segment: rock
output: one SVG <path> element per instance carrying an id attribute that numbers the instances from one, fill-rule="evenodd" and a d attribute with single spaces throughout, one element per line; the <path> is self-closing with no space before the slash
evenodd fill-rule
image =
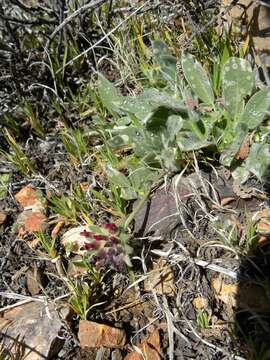
<path id="1" fill-rule="evenodd" d="M 44 231 L 47 226 L 47 222 L 46 224 L 47 219 L 46 215 L 41 211 L 35 212 L 30 211 L 32 210 L 25 210 L 17 217 L 17 222 L 20 227 L 19 232 L 20 235 L 23 235 L 25 233 L 30 233 L 30 234 L 36 231 Z"/>
<path id="2" fill-rule="evenodd" d="M 31 295 L 33 296 L 37 295 L 45 284 L 45 278 L 42 271 L 34 265 L 34 267 L 28 270 L 26 276 L 26 282 L 27 288 Z"/>
<path id="3" fill-rule="evenodd" d="M 180 201 L 186 203 L 193 191 L 193 187 L 197 188 L 201 186 L 200 180 L 197 174 L 193 173 L 186 177 L 175 176 L 171 185 L 166 189 L 163 187 L 157 190 L 149 200 L 140 210 L 135 217 L 135 233 L 140 236 L 145 236 L 152 233 L 158 236 L 168 235 L 177 225 L 181 224 L 181 218 L 178 205 Z M 183 212 L 182 216 L 185 218 L 186 214 Z"/>
<path id="4" fill-rule="evenodd" d="M 150 273 L 148 278 L 144 281 L 144 290 L 146 291 L 150 291 L 154 290 L 156 293 L 161 294 L 165 294 L 169 296 L 174 296 L 175 294 L 174 277 L 173 272 L 170 266 L 169 267 L 163 259 L 159 259 L 158 261 L 153 263 L 153 269 Z"/>
<path id="5" fill-rule="evenodd" d="M 102 347 L 100 346 L 111 348 L 119 348 L 124 346 L 126 342 L 126 335 L 124 330 L 97 323 L 90 321 L 84 320 L 80 320 L 79 324 L 79 328 L 78 337 L 82 348 L 88 347 L 92 348 L 93 347 Z"/>
<path id="6" fill-rule="evenodd" d="M 137 346 L 139 348 L 143 355 L 136 351 L 134 351 L 127 355 L 124 359 L 125 360 L 145 360 L 143 359 L 152 360 L 159 360 L 161 359 L 160 354 L 160 338 L 159 331 L 155 329 L 144 341 L 143 339 L 142 343 Z"/>
<path id="7" fill-rule="evenodd" d="M 15 196 L 16 200 L 23 208 L 30 207 L 32 208 L 34 205 L 37 209 L 38 206 L 42 208 L 44 208 L 44 207 L 42 199 L 42 192 L 36 189 L 30 185 L 28 185 L 21 189 Z"/>
<path id="8" fill-rule="evenodd" d="M 30 234 L 36 231 L 43 231 L 46 229 L 47 223 L 46 225 L 47 218 L 45 214 L 45 209 L 44 204 L 45 202 L 43 198 L 42 192 L 36 189 L 30 185 L 28 185 L 20 190 L 15 196 L 17 201 L 24 209 L 22 213 L 18 216 L 17 223 L 19 226 L 19 236 L 22 237 L 26 233 Z"/>
<path id="9" fill-rule="evenodd" d="M 0 226 L 5 223 L 7 216 L 5 212 L 1 211 L 0 212 Z"/>
<path id="10" fill-rule="evenodd" d="M 105 360 L 122 360 L 122 356 L 120 359 L 114 359 L 111 355 L 111 349 L 107 348 L 85 348 L 83 349 L 79 347 L 77 347 L 72 354 L 72 359 L 75 360 L 98 360 L 96 359 Z M 66 350 L 63 354 L 63 356 L 60 352 L 59 356 L 61 356 L 60 359 L 66 359 Z"/>
<path id="11" fill-rule="evenodd" d="M 195 297 L 192 302 L 193 306 L 198 310 L 201 310 L 206 308 L 207 304 L 207 300 L 204 298 L 200 296 L 196 297 Z"/>
<path id="12" fill-rule="evenodd" d="M 121 353 L 119 349 L 116 349 L 111 352 L 111 358 L 109 359 L 114 360 L 121 360 L 123 359 Z"/>
<path id="13" fill-rule="evenodd" d="M 14 348 L 17 354 L 19 348 L 23 359 L 26 360 L 39 360 L 45 358 L 50 359 L 57 355 L 63 345 L 64 341 L 61 337 L 61 331 L 63 327 L 63 321 L 68 321 L 72 314 L 70 306 L 66 305 L 45 304 L 37 301 L 25 304 L 4 312 L 3 318 L 0 318 L 0 332 L 2 339 L 1 346 L 6 346 L 14 344 Z"/>
<path id="14" fill-rule="evenodd" d="M 80 226 L 71 229 L 64 233 L 64 234 L 61 239 L 61 244 L 65 247 L 70 247 L 72 252 L 76 254 L 82 254 L 86 251 L 84 250 L 79 250 L 82 249 L 86 241 L 86 237 L 79 234 L 84 231 L 89 231 L 88 226 Z"/>

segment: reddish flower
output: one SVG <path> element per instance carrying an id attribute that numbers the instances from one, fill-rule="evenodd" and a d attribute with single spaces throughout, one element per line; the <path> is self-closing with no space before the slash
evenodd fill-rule
<path id="1" fill-rule="evenodd" d="M 86 230 L 82 230 L 84 231 L 80 232 L 80 235 L 86 237 L 91 237 L 92 235 L 92 233 Z"/>
<path id="2" fill-rule="evenodd" d="M 110 237 L 109 241 L 110 239 L 110 244 L 111 246 L 119 244 L 119 239 L 116 237 L 112 236 L 113 237 Z"/>
<path id="3" fill-rule="evenodd" d="M 93 237 L 96 241 L 100 241 L 108 239 L 107 238 L 107 236 L 103 235 L 94 234 Z"/>
<path id="4" fill-rule="evenodd" d="M 118 227 L 113 223 L 107 223 L 102 226 L 107 230 L 112 233 L 114 233 L 118 231 Z"/>
<path id="5" fill-rule="evenodd" d="M 91 250 L 98 249 L 100 245 L 99 243 L 95 242 L 88 242 L 84 244 L 85 251 L 86 250 Z"/>
<path id="6" fill-rule="evenodd" d="M 87 242 L 89 243 L 85 243 L 84 246 L 85 250 L 91 250 L 95 248 L 95 244 L 93 243 Z"/>

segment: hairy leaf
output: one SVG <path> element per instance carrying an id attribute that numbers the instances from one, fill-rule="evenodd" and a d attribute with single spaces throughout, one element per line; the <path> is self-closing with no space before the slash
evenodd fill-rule
<path id="1" fill-rule="evenodd" d="M 119 171 L 111 167 L 108 167 L 107 170 L 108 176 L 110 181 L 115 185 L 121 188 L 130 187 L 132 187 L 131 186 L 130 182 L 126 176 Z"/>
<path id="2" fill-rule="evenodd" d="M 180 150 L 185 151 L 193 151 L 201 149 L 209 146 L 213 144 L 210 142 L 205 138 L 200 138 L 196 136 L 193 132 L 185 131 L 187 132 L 180 132 L 177 137 L 177 143 Z"/>
<path id="3" fill-rule="evenodd" d="M 191 54 L 187 54 L 182 56 L 182 68 L 186 79 L 191 88 L 194 92 L 204 103 L 212 105 L 214 102 L 214 96 L 210 81 L 205 71 L 201 65 Z"/>
<path id="4" fill-rule="evenodd" d="M 104 106 L 106 107 L 108 111 L 113 112 L 118 112 L 119 110 L 119 104 L 123 101 L 123 97 L 114 86 L 111 82 L 106 79 L 102 74 L 99 74 L 98 81 L 98 92 L 101 100 Z"/>
<path id="5" fill-rule="evenodd" d="M 270 106 L 270 90 L 268 89 L 262 89 L 253 95 L 249 100 L 246 105 L 243 113 L 240 120 L 246 124 L 250 130 L 252 130 L 259 126 L 263 121 L 265 119 L 266 113 L 269 110 Z"/>
<path id="6" fill-rule="evenodd" d="M 222 80 L 223 94 L 225 102 L 225 107 L 228 112 L 232 118 L 239 117 L 243 110 L 244 104 L 244 100 L 247 96 L 251 94 L 254 84 L 254 75 L 250 64 L 247 60 L 239 58 L 232 57 L 224 64 L 222 74 Z"/>
<path id="7" fill-rule="evenodd" d="M 220 163 L 225 166 L 230 166 L 232 162 L 239 150 L 248 133 L 248 129 L 246 125 L 242 123 L 239 123 L 237 127 L 236 126 L 235 136 L 233 140 L 222 153 L 220 159 Z"/>
<path id="8" fill-rule="evenodd" d="M 154 57 L 155 61 L 160 65 L 161 73 L 166 80 L 175 80 L 177 75 L 176 68 L 177 59 L 173 56 L 171 55 L 169 50 L 166 44 L 159 40 L 155 40 L 157 41 L 153 41 L 152 45 Z"/>
<path id="9" fill-rule="evenodd" d="M 246 161 L 246 169 L 250 171 L 252 173 L 260 180 L 268 173 L 270 172 L 270 146 L 267 144 L 263 144 L 253 143 L 250 149 L 250 153 L 249 156 Z"/>

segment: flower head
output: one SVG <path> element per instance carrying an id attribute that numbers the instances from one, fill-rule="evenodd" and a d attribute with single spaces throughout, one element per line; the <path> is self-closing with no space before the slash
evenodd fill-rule
<path id="1" fill-rule="evenodd" d="M 86 237 L 91 237 L 92 235 L 92 233 L 86 230 L 82 230 L 84 231 L 80 232 L 80 235 Z"/>
<path id="2" fill-rule="evenodd" d="M 114 233 L 118 231 L 118 226 L 117 228 L 116 224 L 112 223 L 105 223 L 103 226 L 105 229 L 112 233 Z"/>
<path id="3" fill-rule="evenodd" d="M 98 243 L 94 241 L 92 242 L 86 242 L 84 245 L 84 249 L 89 251 L 90 250 L 98 249 L 99 247 L 99 243 Z"/>
<path id="4" fill-rule="evenodd" d="M 108 237 L 104 235 L 94 234 L 92 235 L 95 240 L 98 241 L 106 240 L 107 238 Z"/>
<path id="5" fill-rule="evenodd" d="M 84 249 L 87 250 L 91 250 L 95 248 L 95 247 L 94 243 L 92 243 L 88 242 L 84 244 Z"/>
<path id="6" fill-rule="evenodd" d="M 111 246 L 113 246 L 119 244 L 119 239 L 117 237 L 111 236 L 109 239 L 108 245 Z"/>

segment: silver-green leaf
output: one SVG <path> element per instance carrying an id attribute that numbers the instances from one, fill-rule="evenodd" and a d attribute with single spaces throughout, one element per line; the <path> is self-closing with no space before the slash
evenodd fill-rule
<path id="1" fill-rule="evenodd" d="M 243 113 L 241 117 L 241 122 L 243 122 L 247 125 L 250 130 L 252 130 L 259 126 L 263 121 L 265 118 L 267 112 L 270 108 L 270 90 L 268 89 L 262 89 L 253 95 L 249 100 L 246 105 Z"/>
<path id="2" fill-rule="evenodd" d="M 181 60 L 183 72 L 186 80 L 193 91 L 204 103 L 208 104 L 213 105 L 214 101 L 214 96 L 212 88 L 210 81 L 206 72 L 198 61 L 191 54 L 182 55 L 182 60 Z"/>
<path id="3" fill-rule="evenodd" d="M 238 117 L 239 118 L 243 110 L 244 106 L 244 100 L 247 96 L 251 94 L 254 84 L 254 75 L 250 63 L 246 60 L 241 58 L 231 57 L 224 65 L 222 73 L 222 81 L 223 95 L 225 102 L 225 107 L 228 112 L 232 118 Z"/>
<path id="4" fill-rule="evenodd" d="M 250 149 L 250 152 L 248 157 L 246 161 L 246 166 L 247 170 L 254 174 L 259 180 L 263 180 L 261 179 L 269 172 L 270 166 L 270 146 L 267 144 L 263 144 L 253 143 Z"/>

